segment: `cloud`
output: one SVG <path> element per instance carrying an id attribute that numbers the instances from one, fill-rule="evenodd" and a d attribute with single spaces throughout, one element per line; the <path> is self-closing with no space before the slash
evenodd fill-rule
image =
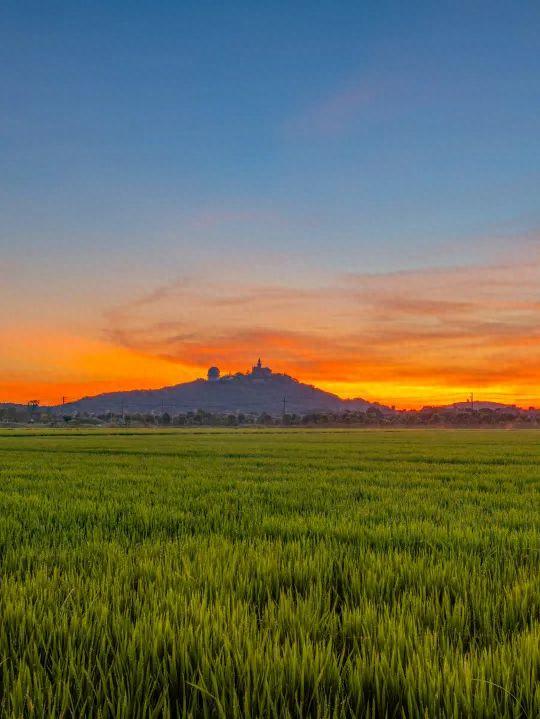
<path id="1" fill-rule="evenodd" d="M 306 133 L 327 136 L 340 134 L 350 126 L 358 116 L 378 98 L 381 92 L 381 85 L 366 77 L 361 77 L 327 95 L 307 108 L 287 123 L 286 129 L 293 134 Z"/>
<path id="2" fill-rule="evenodd" d="M 159 288 L 107 313 L 106 339 L 121 346 L 175 363 L 200 367 L 216 363 L 229 370 L 246 369 L 260 353 L 276 368 L 312 382 L 340 382 L 367 386 L 374 384 L 460 387 L 520 387 L 532 397 L 540 384 L 540 258 L 533 253 L 527 262 L 504 265 L 467 266 L 378 274 L 352 274 L 334 278 L 322 287 L 300 288 L 276 284 L 236 286 L 225 281 L 212 283 L 193 277 Z"/>

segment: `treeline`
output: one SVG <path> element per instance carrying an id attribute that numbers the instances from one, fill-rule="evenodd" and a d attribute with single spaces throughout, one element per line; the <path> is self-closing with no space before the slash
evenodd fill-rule
<path id="1" fill-rule="evenodd" d="M 210 412 L 201 409 L 184 413 L 119 413 L 111 412 L 95 415 L 73 413 L 63 415 L 53 414 L 51 410 L 10 406 L 0 409 L 0 422 L 11 424 L 37 423 L 55 426 L 62 425 L 98 425 L 183 427 L 190 426 L 216 426 L 229 427 L 252 426 L 326 427 L 337 426 L 382 427 L 540 427 L 540 410 L 522 410 L 517 408 L 466 410 L 451 408 L 425 408 L 421 410 L 389 411 L 370 406 L 367 411 L 323 412 L 314 412 L 302 414 L 289 413 L 277 416 L 264 412 L 259 414 Z"/>
<path id="2" fill-rule="evenodd" d="M 336 425 L 388 427 L 504 427 L 521 426 L 525 427 L 540 426 L 540 410 L 510 410 L 506 411 L 486 409 L 459 411 L 452 409 L 409 410 L 392 412 L 384 412 L 375 408 L 371 408 L 364 412 L 347 412 L 338 414 L 330 413 L 314 413 L 303 415 L 300 424 L 315 426 Z"/>

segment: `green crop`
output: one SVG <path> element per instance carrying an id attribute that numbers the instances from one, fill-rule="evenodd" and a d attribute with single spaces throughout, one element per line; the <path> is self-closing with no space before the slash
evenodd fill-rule
<path id="1" fill-rule="evenodd" d="M 473 717 L 540 717 L 540 433 L 533 431 L 230 431 L 68 432 L 2 432 L 0 445 L 0 716 L 5 717 Z"/>

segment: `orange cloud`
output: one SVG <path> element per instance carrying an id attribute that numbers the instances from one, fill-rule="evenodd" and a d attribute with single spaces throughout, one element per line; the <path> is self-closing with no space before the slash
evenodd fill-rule
<path id="1" fill-rule="evenodd" d="M 187 279 L 168 286 L 161 298 L 154 292 L 109 313 L 106 337 L 115 344 L 172 362 L 188 363 L 201 368 L 217 362 L 225 369 L 245 368 L 258 353 L 272 360 L 274 367 L 344 394 L 357 394 L 397 403 L 420 404 L 437 396 L 453 399 L 474 388 L 495 399 L 509 396 L 523 403 L 539 402 L 540 396 L 540 259 L 535 255 L 526 263 L 502 266 L 462 267 L 382 274 L 345 276 L 323 288 L 299 289 L 275 285 L 237 288 L 225 282 L 210 284 Z"/>
<path id="2" fill-rule="evenodd" d="M 361 396 L 404 407 L 461 399 L 471 390 L 486 399 L 516 402 L 523 405 L 540 404 L 540 255 L 531 251 L 526 260 L 513 264 L 340 276 L 322 287 L 293 287 L 276 284 L 238 286 L 231 282 L 189 277 L 154 289 L 106 312 L 100 340 L 55 331 L 29 332 L 27 327 L 3 335 L 0 393 L 1 398 L 26 400 L 36 395 L 44 401 L 57 402 L 62 395 L 75 396 L 111 390 L 162 386 L 202 376 L 209 365 L 217 364 L 225 371 L 246 370 L 260 353 L 276 369 L 345 396 Z"/>

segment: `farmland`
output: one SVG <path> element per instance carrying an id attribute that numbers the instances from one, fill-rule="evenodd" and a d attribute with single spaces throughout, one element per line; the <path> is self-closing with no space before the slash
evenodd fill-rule
<path id="1" fill-rule="evenodd" d="M 347 717 L 536 717 L 540 715 L 540 434 L 535 431 L 499 431 L 217 430 L 116 432 L 71 430 L 43 432 L 5 430 L 0 436 L 0 717 Z"/>

